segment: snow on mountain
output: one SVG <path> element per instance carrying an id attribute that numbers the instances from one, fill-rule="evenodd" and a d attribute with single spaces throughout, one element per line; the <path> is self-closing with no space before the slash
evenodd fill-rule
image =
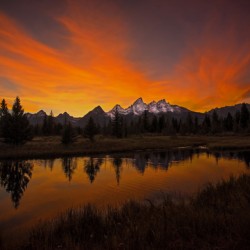
<path id="1" fill-rule="evenodd" d="M 115 107 L 113 109 L 106 113 L 108 116 L 113 117 L 116 111 L 116 109 L 118 110 L 119 114 L 126 115 L 131 114 L 135 115 L 139 115 L 143 114 L 143 112 L 147 110 L 150 113 L 156 114 L 161 113 L 172 112 L 176 112 L 180 113 L 181 112 L 181 108 L 175 105 L 172 105 L 170 104 L 164 99 L 157 102 L 153 101 L 152 102 L 148 104 L 144 103 L 143 99 L 141 98 L 140 98 L 136 100 L 132 105 L 125 109 L 123 108 L 119 105 L 115 105 Z"/>

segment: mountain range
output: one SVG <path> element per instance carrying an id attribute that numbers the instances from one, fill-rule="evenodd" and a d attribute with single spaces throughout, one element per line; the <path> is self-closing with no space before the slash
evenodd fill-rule
<path id="1" fill-rule="evenodd" d="M 189 112 L 200 120 L 202 120 L 205 114 L 211 114 L 215 109 L 219 116 L 225 117 L 229 112 L 233 115 L 241 109 L 242 104 L 238 104 L 233 106 L 228 106 L 220 108 L 216 108 L 204 113 L 195 112 L 183 107 L 177 105 L 173 105 L 168 102 L 164 99 L 157 102 L 153 101 L 148 104 L 145 103 L 142 98 L 139 98 L 131 105 L 127 108 L 123 108 L 118 104 L 114 106 L 115 107 L 106 113 L 99 105 L 95 108 L 82 117 L 74 117 L 70 115 L 66 112 L 60 114 L 54 118 L 57 123 L 63 124 L 70 121 L 73 126 L 77 126 L 84 127 L 91 116 L 95 122 L 101 126 L 106 124 L 113 118 L 116 110 L 120 113 L 119 114 L 126 117 L 126 119 L 131 120 L 135 119 L 139 117 L 147 110 L 149 117 L 154 115 L 158 116 L 163 114 L 167 114 L 172 117 L 179 118 L 185 118 Z M 29 120 L 32 125 L 42 124 L 46 115 L 46 114 L 42 109 L 38 112 L 33 114 L 29 113 L 26 114 Z M 247 104 L 248 109 L 250 110 L 250 104 Z"/>

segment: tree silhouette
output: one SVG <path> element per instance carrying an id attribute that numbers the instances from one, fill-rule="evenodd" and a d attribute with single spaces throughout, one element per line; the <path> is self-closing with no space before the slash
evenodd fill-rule
<path id="1" fill-rule="evenodd" d="M 233 118 L 230 112 L 228 112 L 227 116 L 224 120 L 223 122 L 224 126 L 224 129 L 227 131 L 231 131 L 233 130 L 233 126 L 234 122 Z"/>
<path id="2" fill-rule="evenodd" d="M 85 127 L 84 128 L 83 132 L 84 136 L 85 137 L 91 140 L 92 141 L 94 140 L 94 136 L 98 133 L 98 129 L 92 117 L 90 117 Z"/>
<path id="3" fill-rule="evenodd" d="M 218 114 L 215 109 L 212 114 L 212 131 L 213 133 L 217 133 L 220 132 L 220 122 Z"/>
<path id="4" fill-rule="evenodd" d="M 7 142 L 18 145 L 18 144 L 22 144 L 26 142 L 27 141 L 32 139 L 31 131 L 31 127 L 22 107 L 21 104 L 19 97 L 16 97 L 16 98 L 13 105 L 11 114 L 9 117 L 9 127 L 7 135 L 5 137 Z"/>
<path id="5" fill-rule="evenodd" d="M 19 204 L 22 197 L 32 176 L 33 165 L 30 163 L 26 161 L 4 161 L 0 162 L 0 183 L 3 188 L 5 188 L 6 191 L 11 194 L 11 199 L 15 208 L 18 208 Z"/>
<path id="6" fill-rule="evenodd" d="M 64 128 L 62 135 L 61 142 L 66 145 L 73 144 L 71 143 L 75 142 L 76 138 L 77 135 L 76 135 L 75 131 L 70 122 L 67 122 L 69 123 L 65 125 Z"/>
<path id="7" fill-rule="evenodd" d="M 209 114 L 205 114 L 204 121 L 203 119 L 202 127 L 203 133 L 208 134 L 210 132 L 211 128 L 211 121 L 209 116 L 207 115 Z"/>
<path id="8" fill-rule="evenodd" d="M 245 103 L 243 103 L 241 108 L 240 117 L 240 125 L 242 129 L 246 129 L 248 125 L 250 118 L 249 110 L 248 109 Z"/>
<path id="9" fill-rule="evenodd" d="M 121 138 L 122 137 L 122 133 L 123 121 L 121 116 L 118 111 L 118 107 L 116 107 L 114 116 L 112 120 L 112 134 L 118 138 Z"/>
<path id="10" fill-rule="evenodd" d="M 97 174 L 100 170 L 100 166 L 102 163 L 102 159 L 94 159 L 91 157 L 90 159 L 85 161 L 84 168 L 85 173 L 87 174 L 91 183 L 93 183 L 93 181 L 94 181 Z"/>
<path id="11" fill-rule="evenodd" d="M 151 125 L 151 132 L 153 133 L 157 132 L 158 126 L 158 121 L 157 116 L 154 115 Z"/>
<path id="12" fill-rule="evenodd" d="M 72 179 L 72 177 L 76 168 L 77 168 L 77 161 L 75 159 L 67 157 L 66 157 L 62 159 L 62 167 L 64 172 L 66 176 L 69 181 L 69 183 Z"/>
<path id="13" fill-rule="evenodd" d="M 5 99 L 3 99 L 1 103 L 0 112 L 0 136 L 2 136 L 5 140 L 6 141 L 9 137 L 9 133 L 10 133 L 9 129 L 10 123 L 10 114 Z"/>
<path id="14" fill-rule="evenodd" d="M 118 157 L 115 157 L 113 160 L 113 165 L 115 169 L 115 170 L 117 185 L 119 185 L 121 176 L 121 172 L 122 162 L 123 162 L 122 158 Z"/>

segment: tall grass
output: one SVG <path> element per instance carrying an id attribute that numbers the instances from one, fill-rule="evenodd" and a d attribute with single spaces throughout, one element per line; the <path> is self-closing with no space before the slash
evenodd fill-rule
<path id="1" fill-rule="evenodd" d="M 250 176 L 243 175 L 237 178 L 230 178 L 230 180 L 221 182 L 216 185 L 208 185 L 191 198 L 189 200 L 179 199 L 178 202 L 174 199 L 167 195 L 162 198 L 161 202 L 153 202 L 148 200 L 144 202 L 137 202 L 131 201 L 126 203 L 120 207 L 109 207 L 102 211 L 93 206 L 89 205 L 69 210 L 50 221 L 45 222 L 35 227 L 31 231 L 27 240 L 20 245 L 19 249 L 135 249 L 249 249 L 250 243 Z"/>

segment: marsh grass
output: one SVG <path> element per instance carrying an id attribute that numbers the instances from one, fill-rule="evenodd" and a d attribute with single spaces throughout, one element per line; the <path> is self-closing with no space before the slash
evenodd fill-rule
<path id="1" fill-rule="evenodd" d="M 206 146 L 210 149 L 214 149 L 218 150 L 225 149 L 250 149 L 250 137 L 248 136 L 193 136 L 149 136 L 130 137 L 128 138 L 118 139 L 110 137 L 97 137 L 94 143 L 79 136 L 78 140 L 74 144 L 65 146 L 61 142 L 60 137 L 53 136 L 51 137 L 37 137 L 23 146 L 13 146 L 0 143 L 0 158 L 41 158 L 71 156 L 75 156 L 87 154 L 113 153 L 122 152 L 126 152 L 138 150 L 172 149 L 179 147 L 187 147 Z"/>
<path id="2" fill-rule="evenodd" d="M 30 232 L 29 236 L 26 241 L 21 243 L 16 249 L 127 249 L 249 249 L 250 243 L 250 176 L 244 175 L 237 178 L 232 177 L 227 181 L 222 181 L 215 185 L 210 184 L 206 186 L 195 195 L 188 199 L 178 199 L 178 202 L 169 195 L 165 195 L 160 202 L 154 202 L 150 200 L 146 200 L 142 202 L 129 201 L 120 207 L 108 207 L 102 210 L 90 205 L 70 209 L 51 220 L 42 223 L 34 227 Z"/>

